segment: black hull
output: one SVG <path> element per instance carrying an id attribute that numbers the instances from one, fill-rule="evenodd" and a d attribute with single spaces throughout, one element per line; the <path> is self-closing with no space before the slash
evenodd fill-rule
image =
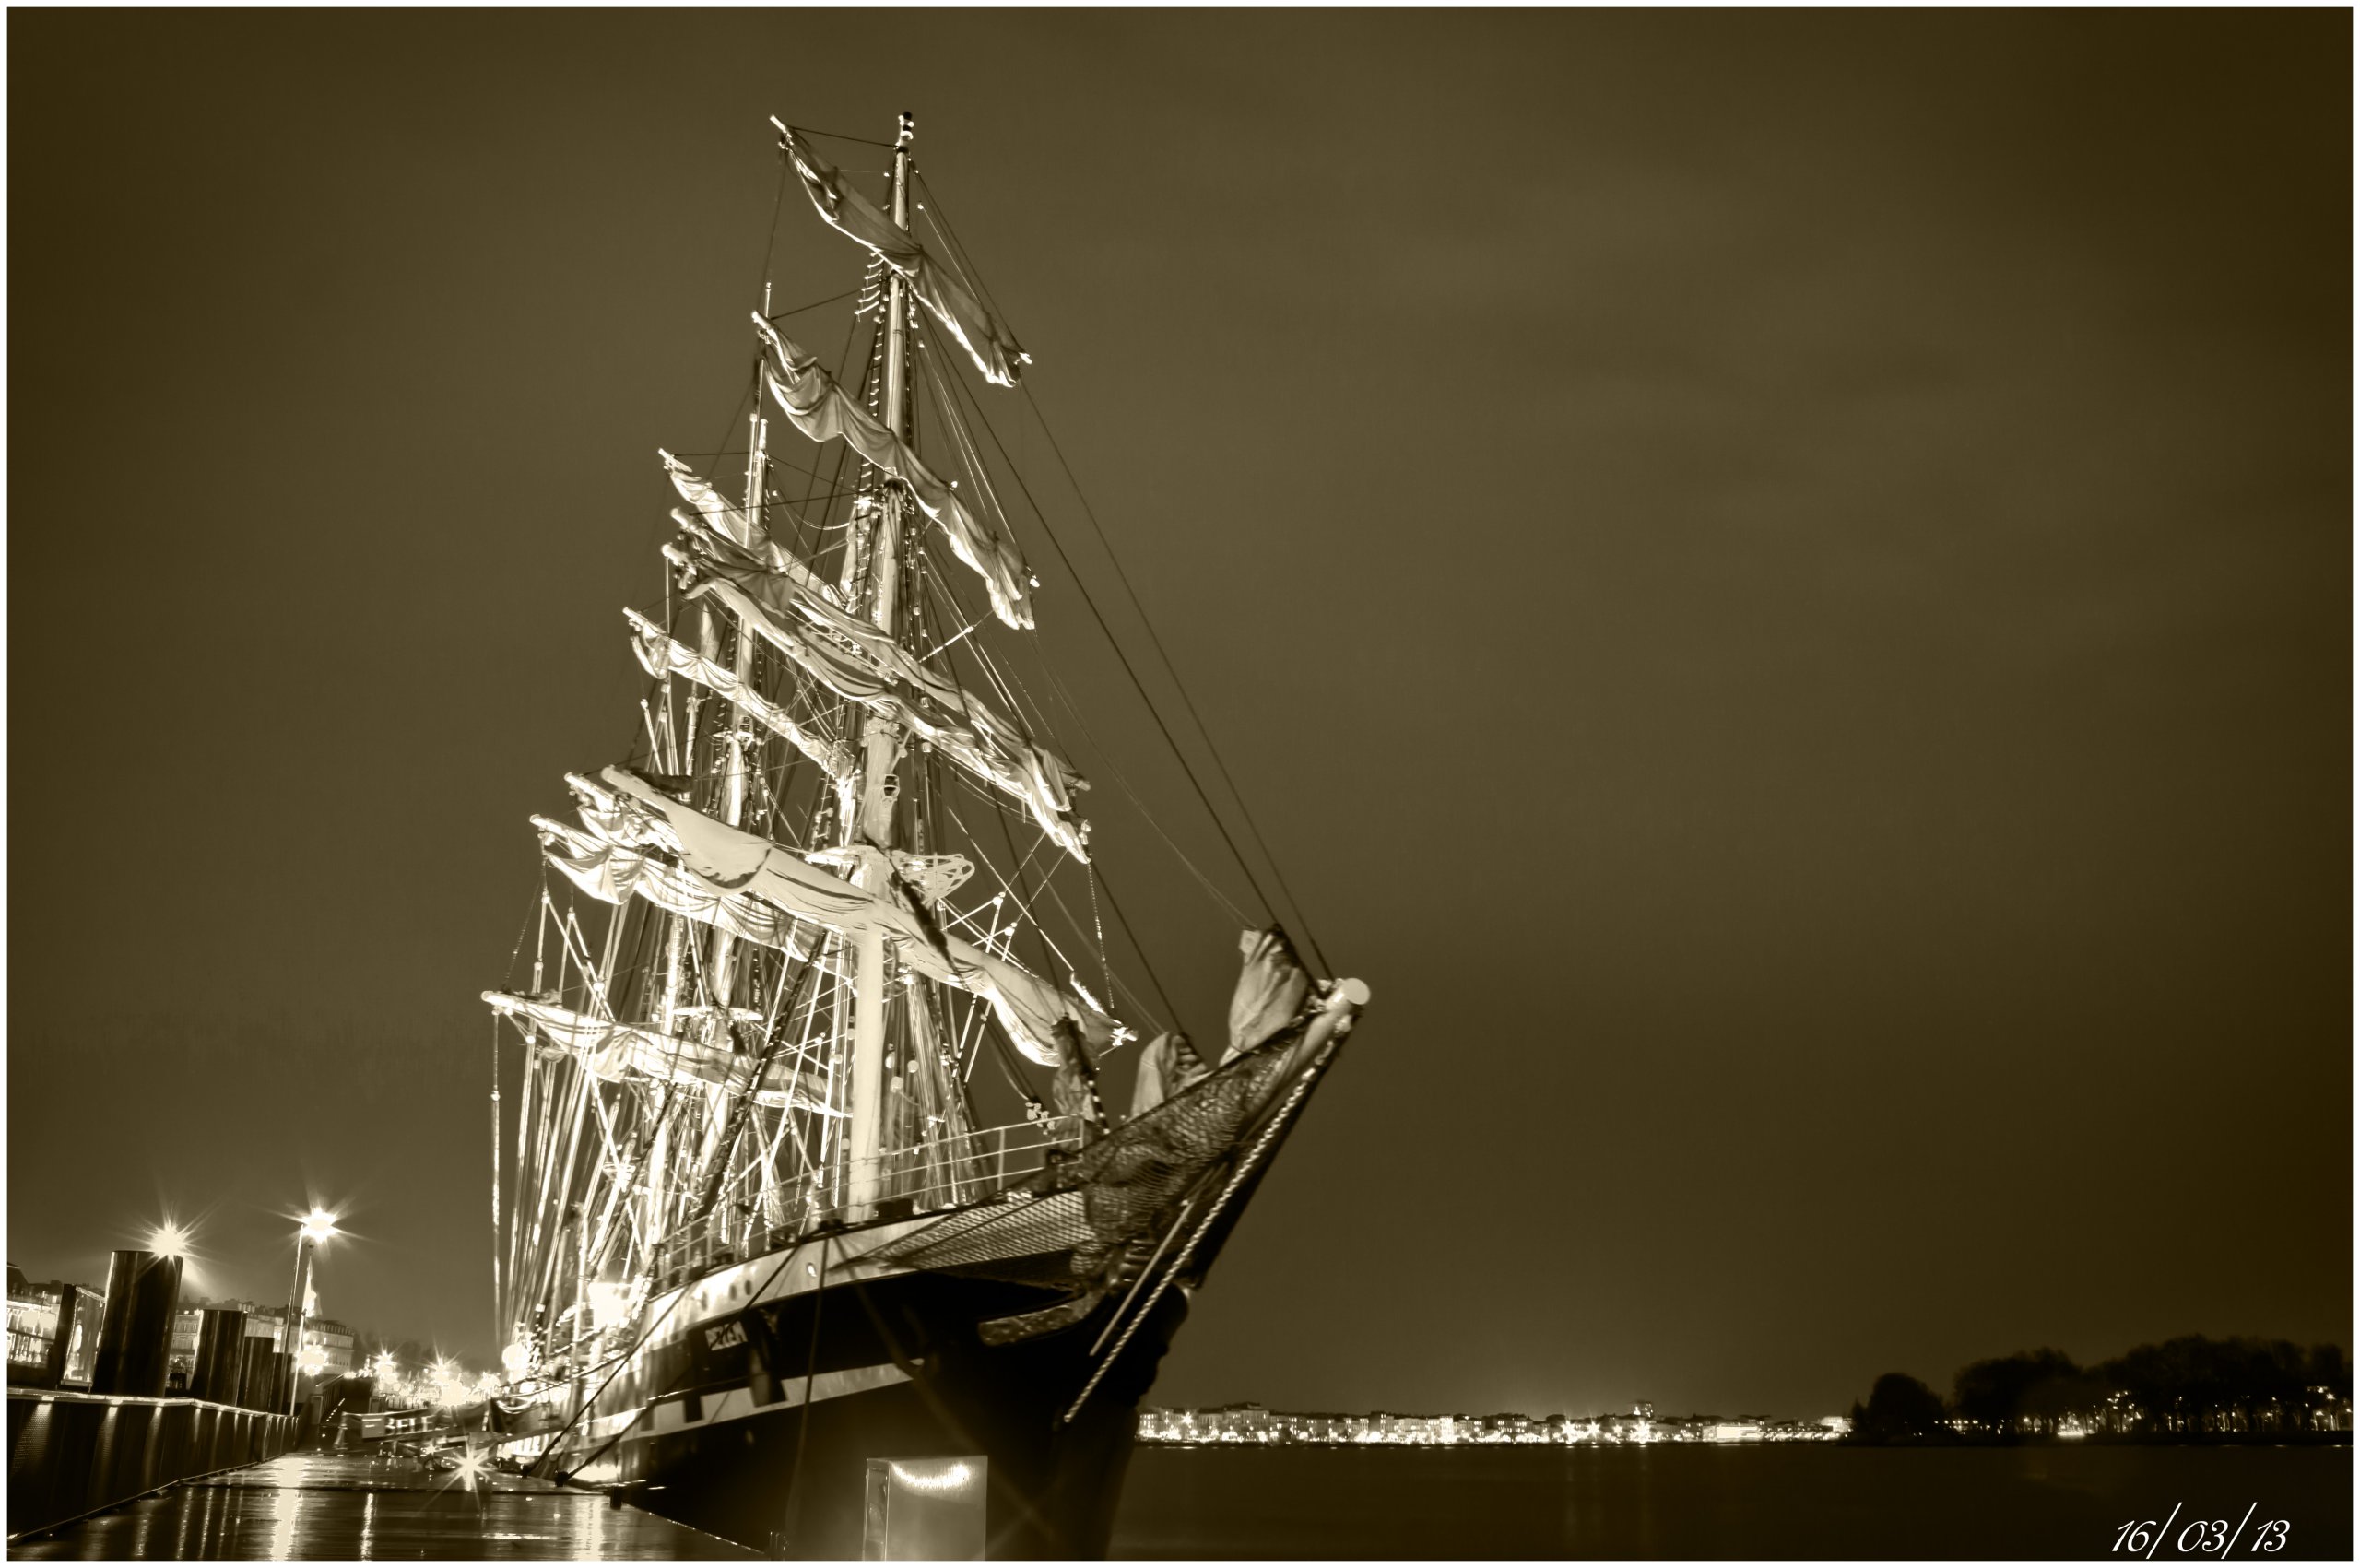
<path id="1" fill-rule="evenodd" d="M 1339 989 L 1339 1002 L 1233 1060 L 1030 1181 L 947 1215 L 880 1218 L 853 1230 L 819 1232 L 745 1264 L 726 1262 L 653 1302 L 644 1335 L 542 1466 L 589 1484 L 613 1484 L 626 1501 L 773 1556 L 843 1559 L 862 1554 L 868 1461 L 983 1458 L 988 1463 L 985 1550 L 991 1558 L 1103 1557 L 1136 1436 L 1138 1412 L 1189 1305 L 1339 1043 L 1356 998 Z"/>
<path id="2" fill-rule="evenodd" d="M 985 1456 L 988 1461 L 986 1552 L 992 1558 L 1103 1558 L 1136 1436 L 1138 1409 L 1188 1307 L 1184 1291 L 1167 1291 L 1068 1424 L 1059 1422 L 1097 1366 L 1090 1352 L 1112 1314 L 1112 1302 L 1076 1326 L 1013 1345 L 986 1346 L 975 1332 L 978 1321 L 1039 1303 L 1043 1296 L 1029 1289 L 938 1274 L 915 1274 L 859 1284 L 841 1283 L 787 1303 L 749 1309 L 735 1320 L 748 1328 L 742 1379 L 707 1377 L 655 1430 L 631 1430 L 582 1480 L 613 1479 L 620 1500 L 774 1556 L 859 1558 L 867 1460 Z M 891 1381 L 831 1394 L 832 1378 Z"/>

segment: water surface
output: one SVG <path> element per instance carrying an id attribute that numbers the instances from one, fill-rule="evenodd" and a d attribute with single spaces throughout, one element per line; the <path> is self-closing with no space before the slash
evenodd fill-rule
<path id="1" fill-rule="evenodd" d="M 2173 1538 L 2192 1520 L 2224 1518 L 2233 1527 L 2256 1505 L 2233 1557 L 2251 1557 L 2265 1521 L 2288 1521 L 2283 1559 L 2351 1557 L 2353 1454 L 2348 1447 L 2040 1447 L 1918 1450 L 1795 1444 L 1442 1448 L 1141 1448 L 1134 1458 L 1111 1550 L 1124 1558 L 2063 1558 L 2108 1556 L 2126 1520 L 2164 1519 L 2179 1504 Z M 2177 1556 L 2168 1538 L 2151 1561 Z"/>

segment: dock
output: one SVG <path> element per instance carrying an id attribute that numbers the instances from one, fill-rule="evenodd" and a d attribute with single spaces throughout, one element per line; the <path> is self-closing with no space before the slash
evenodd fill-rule
<path id="1" fill-rule="evenodd" d="M 197 1479 L 8 1546 L 9 1560 L 240 1559 L 311 1560 L 446 1559 L 482 1561 L 750 1560 L 761 1554 L 634 1508 L 612 1506 L 605 1494 L 485 1468 L 478 1473 L 430 1469 L 425 1462 L 390 1452 L 358 1455 L 299 1453 Z"/>

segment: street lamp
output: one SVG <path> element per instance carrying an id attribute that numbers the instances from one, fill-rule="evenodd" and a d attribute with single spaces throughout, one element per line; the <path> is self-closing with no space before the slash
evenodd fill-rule
<path id="1" fill-rule="evenodd" d="M 310 1291 L 309 1287 L 314 1251 L 319 1244 L 337 1234 L 335 1216 L 316 1206 L 299 1221 L 297 1263 L 292 1292 L 287 1313 L 289 1336 L 286 1344 L 290 1368 L 299 1367 L 302 1351 L 302 1329 Z M 296 1413 L 297 1378 L 289 1375 L 287 1415 Z"/>

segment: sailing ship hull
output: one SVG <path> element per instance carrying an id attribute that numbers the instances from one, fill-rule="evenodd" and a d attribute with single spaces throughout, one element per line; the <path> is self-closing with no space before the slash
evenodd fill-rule
<path id="1" fill-rule="evenodd" d="M 1012 1344 L 986 1345 L 977 1326 L 1054 1299 L 1042 1288 L 921 1271 L 831 1285 L 700 1321 L 642 1374 L 663 1377 L 666 1362 L 701 1366 L 632 1421 L 604 1463 L 584 1468 L 583 1480 L 610 1480 L 621 1500 L 775 1556 L 851 1558 L 861 1556 L 867 1461 L 985 1459 L 986 1554 L 994 1558 L 1085 1558 L 1104 1556 L 1136 1433 L 1139 1408 L 1188 1307 L 1186 1291 L 1165 1291 L 1068 1421 L 1061 1421 L 1100 1366 L 1093 1354 L 1115 1306 L 1111 1301 L 1074 1326 Z M 598 1405 L 628 1409 L 631 1390 Z"/>

